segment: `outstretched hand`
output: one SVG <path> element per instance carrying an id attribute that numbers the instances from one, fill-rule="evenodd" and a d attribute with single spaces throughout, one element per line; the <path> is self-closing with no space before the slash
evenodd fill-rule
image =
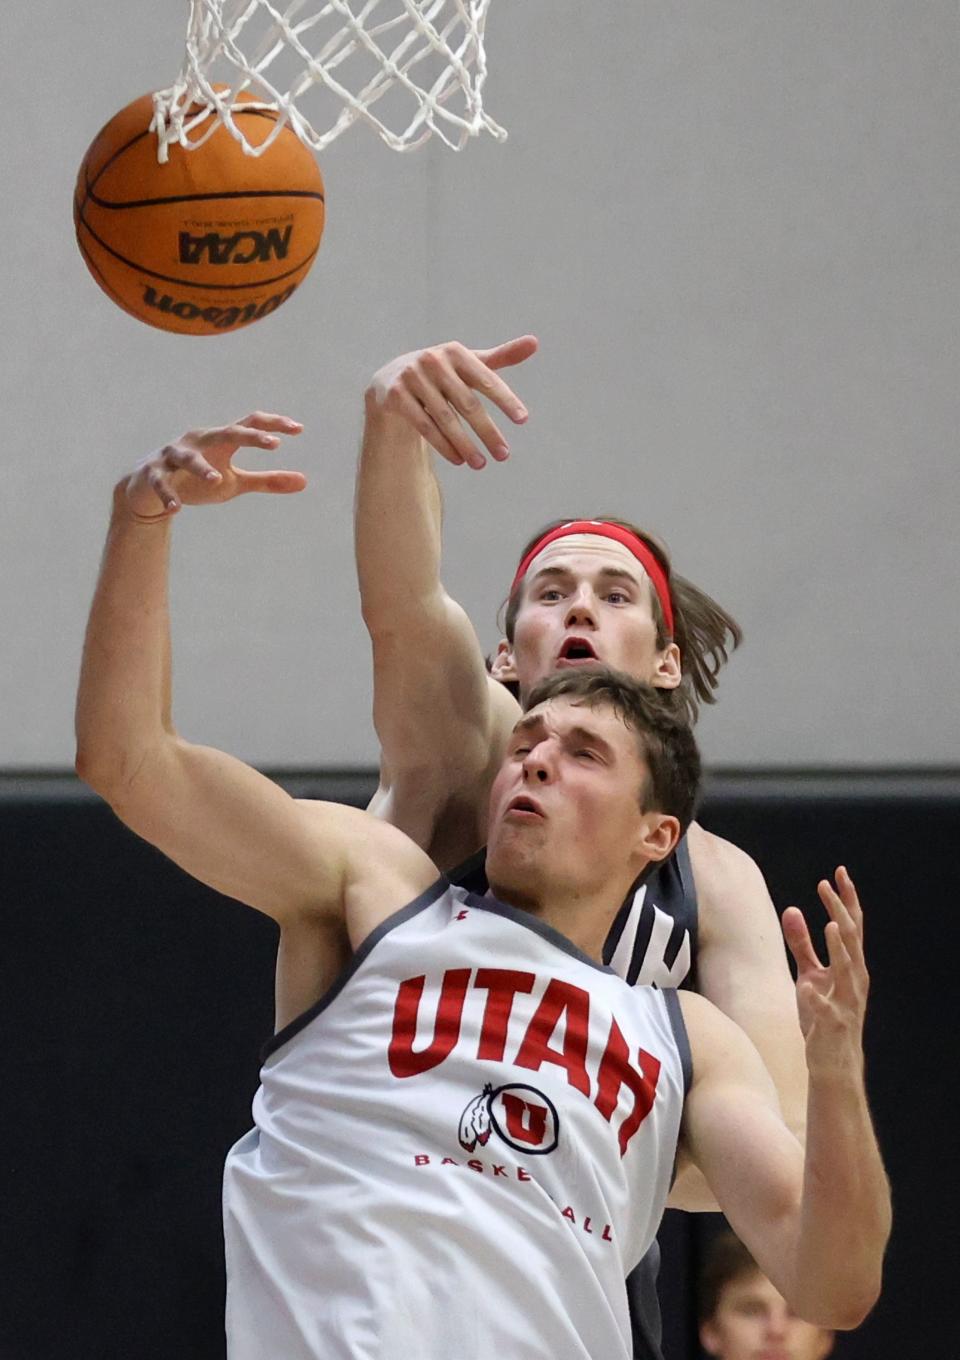
<path id="1" fill-rule="evenodd" d="M 516 424 L 524 424 L 529 414 L 520 399 L 498 375 L 497 370 L 522 363 L 537 351 L 538 340 L 527 334 L 490 349 L 470 349 L 456 341 L 401 355 L 376 372 L 366 393 L 367 411 L 380 411 L 405 418 L 437 453 L 454 465 L 467 464 L 476 470 L 486 466 L 486 458 L 470 431 L 495 460 L 502 461 L 509 456 L 509 446 L 481 400 L 482 395 Z"/>
<path id="2" fill-rule="evenodd" d="M 820 963 L 802 913 L 795 907 L 788 908 L 781 917 L 784 935 L 797 966 L 796 990 L 799 1019 L 806 1046 L 808 1070 L 817 1072 L 849 1070 L 850 1061 L 862 1062 L 862 1035 L 869 981 L 863 950 L 863 915 L 854 883 L 844 867 L 836 870 L 836 889 L 825 879 L 818 884 L 818 893 L 830 919 L 824 930 L 829 960 L 827 967 Z"/>
<path id="3" fill-rule="evenodd" d="M 280 445 L 280 435 L 298 435 L 302 429 L 301 423 L 284 416 L 255 411 L 244 419 L 226 426 L 190 431 L 141 462 L 125 481 L 125 497 L 130 512 L 139 520 L 163 519 L 175 513 L 184 504 L 210 504 L 224 502 L 247 492 L 286 494 L 300 491 L 307 485 L 303 473 L 288 470 L 250 471 L 235 467 L 232 460 L 241 447 L 272 450 Z"/>

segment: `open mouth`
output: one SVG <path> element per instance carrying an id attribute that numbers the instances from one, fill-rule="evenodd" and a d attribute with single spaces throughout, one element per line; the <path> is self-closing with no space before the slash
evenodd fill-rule
<path id="1" fill-rule="evenodd" d="M 543 814 L 539 805 L 532 799 L 526 796 L 518 796 L 511 801 L 507 809 L 507 813 L 534 816 L 542 818 Z"/>
<path id="2" fill-rule="evenodd" d="M 587 639 L 573 636 L 565 639 L 558 655 L 558 661 L 574 663 L 579 662 L 595 662 L 599 659 L 592 644 Z"/>

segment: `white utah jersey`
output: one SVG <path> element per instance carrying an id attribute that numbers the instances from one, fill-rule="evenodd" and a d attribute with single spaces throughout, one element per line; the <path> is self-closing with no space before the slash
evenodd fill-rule
<path id="1" fill-rule="evenodd" d="M 690 1058 L 675 992 L 631 987 L 535 916 L 441 881 L 374 931 L 322 1001 L 274 1037 L 253 1106 L 255 1126 L 228 1154 L 224 1180 L 224 1217 L 228 1278 L 227 1329 L 230 1360 L 542 1360 L 627 1360 L 632 1354 L 625 1279 L 655 1238 L 671 1179 Z"/>

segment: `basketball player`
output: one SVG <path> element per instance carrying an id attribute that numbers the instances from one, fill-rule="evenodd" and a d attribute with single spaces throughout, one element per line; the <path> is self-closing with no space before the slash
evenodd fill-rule
<path id="1" fill-rule="evenodd" d="M 296 800 L 239 760 L 181 739 L 172 724 L 167 572 L 171 511 L 184 501 L 226 500 L 246 490 L 296 491 L 298 474 L 238 472 L 230 460 L 239 447 L 273 448 L 294 423 L 259 413 L 236 425 L 188 434 L 119 484 L 84 651 L 77 715 L 78 771 L 130 827 L 202 881 L 278 921 L 277 1029 L 254 1106 L 255 1128 L 228 1155 L 224 1195 L 230 1360 L 355 1358 L 622 1357 L 632 1353 L 624 1277 L 653 1241 L 676 1155 L 693 1161 L 757 1261 L 799 1312 L 829 1326 L 856 1326 L 877 1299 L 890 1200 L 863 1088 L 862 1030 L 867 988 L 860 905 L 845 870 L 818 889 L 828 914 L 829 967 L 819 964 L 800 912 L 786 911 L 783 928 L 798 966 L 797 1000 L 810 1082 L 806 1153 L 782 1121 L 769 1075 L 746 1036 L 701 996 L 629 986 L 599 962 L 604 939 L 630 883 L 673 850 L 691 815 L 700 763 L 688 728 L 628 676 L 558 675 L 533 692 L 493 780 L 487 826 L 489 897 L 451 886 L 419 847 L 395 827 L 351 807 Z"/>
<path id="2" fill-rule="evenodd" d="M 510 732 L 533 685 L 553 671 L 606 663 L 653 684 L 695 719 L 698 700 L 711 702 L 717 671 L 741 636 L 736 623 L 698 588 L 676 576 L 657 541 L 614 523 L 572 525 L 530 540 L 510 591 L 504 638 L 489 673 L 470 620 L 440 583 L 441 513 L 430 448 L 452 463 L 478 468 L 507 456 L 507 444 L 480 397 L 518 425 L 528 413 L 499 372 L 530 359 L 538 343 L 528 335 L 486 351 L 449 343 L 403 355 L 378 370 L 366 393 L 366 423 L 357 484 L 356 544 L 363 615 L 374 646 L 374 719 L 381 744 L 380 786 L 370 809 L 406 832 L 449 872 L 485 844 L 488 791 Z M 693 986 L 739 1024 L 756 1044 L 777 1087 L 787 1124 L 803 1138 L 805 1073 L 791 980 L 774 909 L 760 871 L 747 854 L 694 823 L 674 853 L 629 892 L 605 946 L 604 959 L 630 982 Z M 690 1209 L 715 1207 L 694 1175 L 676 1186 L 670 1204 Z M 475 861 L 463 871 L 471 886 L 482 886 L 482 863 Z"/>
<path id="3" fill-rule="evenodd" d="M 824 1360 L 834 1349 L 833 1332 L 798 1318 L 772 1283 L 762 1273 L 745 1247 L 732 1233 L 723 1232 L 710 1243 L 701 1275 L 698 1302 L 700 1342 L 704 1350 L 716 1360 L 813 1360 Z"/>

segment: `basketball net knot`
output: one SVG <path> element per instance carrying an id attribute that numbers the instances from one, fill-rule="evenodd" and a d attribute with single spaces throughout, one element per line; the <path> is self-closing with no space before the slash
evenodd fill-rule
<path id="1" fill-rule="evenodd" d="M 483 111 L 482 94 L 487 72 L 483 37 L 490 0 L 288 0 L 281 8 L 267 0 L 191 0 L 184 61 L 175 84 L 155 95 L 153 129 L 159 137 L 159 159 L 165 162 L 171 142 L 191 149 L 202 144 L 222 122 L 250 155 L 263 155 L 286 124 L 314 150 L 321 150 L 356 122 L 365 120 L 395 150 L 412 150 L 434 134 L 455 151 L 485 130 L 501 141 L 507 133 Z M 245 94 L 244 109 L 260 107 L 278 112 L 274 129 L 262 143 L 251 146 L 232 117 L 237 94 Z"/>

